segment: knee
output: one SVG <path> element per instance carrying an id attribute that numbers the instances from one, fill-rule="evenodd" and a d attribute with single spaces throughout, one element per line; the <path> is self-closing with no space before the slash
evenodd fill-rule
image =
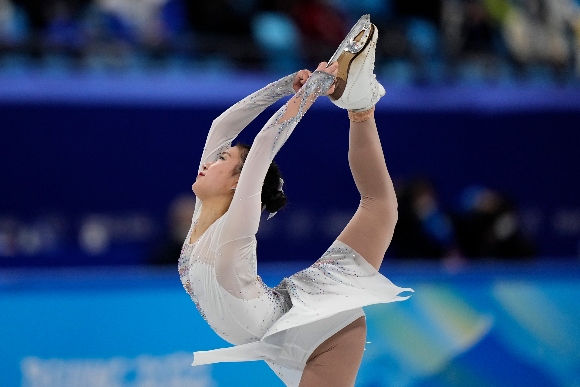
<path id="1" fill-rule="evenodd" d="M 362 207 L 370 209 L 375 212 L 386 213 L 396 213 L 398 208 L 398 204 L 397 200 L 395 196 L 391 197 L 382 197 L 368 196 L 362 195 L 360 203 Z"/>
<path id="2" fill-rule="evenodd" d="M 398 204 L 396 198 L 380 198 L 365 196 L 361 196 L 360 207 L 368 211 L 372 217 L 376 219 L 377 223 L 386 227 L 394 227 L 398 219 Z"/>

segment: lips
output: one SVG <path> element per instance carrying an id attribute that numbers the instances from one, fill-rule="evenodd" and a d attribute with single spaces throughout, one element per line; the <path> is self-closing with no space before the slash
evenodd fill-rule
<path id="1" fill-rule="evenodd" d="M 198 176 L 204 176 L 206 175 L 202 172 L 199 172 Z"/>

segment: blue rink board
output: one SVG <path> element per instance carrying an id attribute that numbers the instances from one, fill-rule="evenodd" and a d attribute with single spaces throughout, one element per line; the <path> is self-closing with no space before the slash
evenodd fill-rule
<path id="1" fill-rule="evenodd" d="M 95 269 L 84 268 L 60 270 L 0 270 L 0 387 L 91 386 L 283 386 L 264 362 L 233 363 L 191 368 L 191 351 L 218 348 L 226 345 L 205 323 L 182 288 L 176 270 L 156 271 L 135 268 Z M 576 264 L 544 264 L 517 266 L 484 266 L 450 274 L 440 267 L 420 264 L 402 267 L 384 267 L 383 271 L 395 284 L 416 289 L 414 295 L 405 302 L 367 308 L 368 344 L 356 385 L 361 387 L 406 386 L 580 386 L 580 307 L 580 267 Z M 261 272 L 266 283 L 273 285 L 303 265 L 262 266 Z"/>

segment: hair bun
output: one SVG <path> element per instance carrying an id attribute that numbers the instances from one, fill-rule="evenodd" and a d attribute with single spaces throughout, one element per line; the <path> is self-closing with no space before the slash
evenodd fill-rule
<path id="1" fill-rule="evenodd" d="M 265 203 L 266 209 L 269 213 L 274 213 L 276 212 L 286 205 L 287 201 L 287 198 L 284 192 L 280 191 L 276 191 Z"/>
<path id="2" fill-rule="evenodd" d="M 270 213 L 275 213 L 287 204 L 287 198 L 284 192 L 281 188 L 282 178 L 280 170 L 277 164 L 273 160 L 266 174 L 262 188 L 261 201 L 265 208 Z"/>

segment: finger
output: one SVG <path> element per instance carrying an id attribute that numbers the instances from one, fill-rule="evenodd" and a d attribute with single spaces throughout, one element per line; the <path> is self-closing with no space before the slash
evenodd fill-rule
<path id="1" fill-rule="evenodd" d="M 330 74 L 331 74 L 335 76 L 337 75 L 338 71 L 338 66 L 334 66 L 336 67 L 332 67 L 328 69 Z"/>

